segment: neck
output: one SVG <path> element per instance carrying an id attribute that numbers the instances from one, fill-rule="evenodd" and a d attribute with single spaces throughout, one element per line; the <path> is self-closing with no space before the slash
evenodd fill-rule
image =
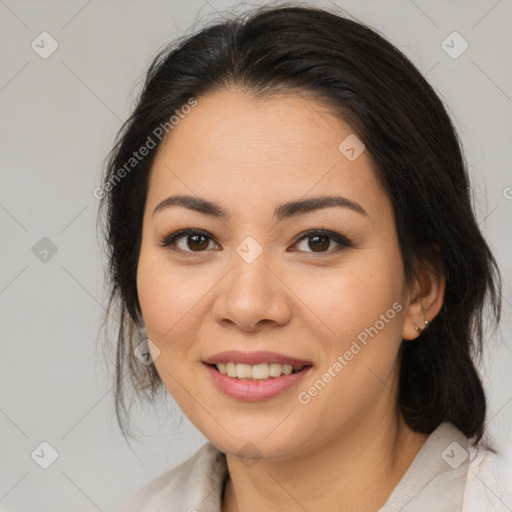
<path id="1" fill-rule="evenodd" d="M 428 436 L 412 432 L 399 414 L 393 414 L 377 423 L 374 417 L 354 427 L 347 427 L 347 431 L 323 445 L 316 445 L 310 450 L 284 460 L 261 459 L 251 468 L 235 456 L 227 455 L 227 463 L 230 477 L 227 481 L 223 497 L 222 512 L 249 512 L 265 510 L 330 510 L 334 508 L 348 512 L 374 512 L 382 506 L 405 473 Z"/>

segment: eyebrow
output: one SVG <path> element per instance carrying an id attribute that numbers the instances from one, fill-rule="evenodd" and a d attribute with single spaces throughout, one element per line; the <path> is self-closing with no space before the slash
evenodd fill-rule
<path id="1" fill-rule="evenodd" d="M 362 206 L 357 202 L 341 196 L 332 195 L 330 196 L 323 196 L 294 201 L 287 202 L 275 208 L 274 213 L 274 218 L 279 221 L 318 210 L 331 207 L 338 207 L 347 208 L 362 215 L 368 215 Z M 227 211 L 218 204 L 214 202 L 197 197 L 186 195 L 176 195 L 168 197 L 159 203 L 155 208 L 152 215 L 171 207 L 178 206 L 223 220 L 228 219 L 229 215 Z"/>

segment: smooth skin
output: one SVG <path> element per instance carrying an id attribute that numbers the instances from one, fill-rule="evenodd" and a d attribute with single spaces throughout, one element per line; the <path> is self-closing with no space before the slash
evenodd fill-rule
<path id="1" fill-rule="evenodd" d="M 160 146 L 150 175 L 137 277 L 137 289 L 148 336 L 161 352 L 154 362 L 165 386 L 194 425 L 226 455 L 230 477 L 223 492 L 222 511 L 307 510 L 373 512 L 383 505 L 428 437 L 407 427 L 397 407 L 399 364 L 397 356 L 402 339 L 422 343 L 413 325 L 433 320 L 442 306 L 445 279 L 418 263 L 418 279 L 408 287 L 405 280 L 391 201 L 377 180 L 367 150 L 351 162 L 337 147 L 353 130 L 318 101 L 295 93 L 256 99 L 248 92 L 230 88 L 197 98 L 198 104 L 175 126 Z M 272 351 L 310 361 L 313 367 L 298 386 L 266 401 L 246 402 L 227 397 L 218 390 L 201 361 L 226 350 Z M 376 322 L 396 302 L 403 308 L 306 406 L 298 401 L 298 393 L 309 389 L 350 346 L 357 335 Z M 286 202 L 336 194 L 359 204 L 365 213 L 337 205 L 275 221 L 273 209 Z M 152 212 L 168 195 L 189 195 L 215 202 L 228 213 L 223 220 L 178 205 Z M 250 235 L 264 251 L 249 264 L 235 250 Z M 172 233 L 189 227 L 209 233 L 206 238 L 183 235 L 165 248 L 161 243 Z M 331 238 L 304 232 L 317 229 L 329 230 L 349 240 L 342 245 Z"/>

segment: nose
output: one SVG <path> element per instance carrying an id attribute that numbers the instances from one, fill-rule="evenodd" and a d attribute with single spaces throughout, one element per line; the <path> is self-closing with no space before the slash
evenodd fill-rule
<path id="1" fill-rule="evenodd" d="M 234 265 L 232 269 L 219 284 L 212 312 L 215 320 L 227 327 L 235 325 L 241 330 L 252 332 L 273 324 L 281 327 L 291 320 L 292 308 L 291 293 L 283 282 L 278 269 L 273 265 L 270 257 L 264 251 L 256 260 L 249 263 L 237 254 L 234 255 Z"/>

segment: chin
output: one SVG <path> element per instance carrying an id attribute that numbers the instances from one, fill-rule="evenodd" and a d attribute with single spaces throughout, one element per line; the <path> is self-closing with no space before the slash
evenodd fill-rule
<path id="1" fill-rule="evenodd" d="M 301 426 L 291 422 L 289 417 L 285 414 L 276 416 L 267 416 L 265 420 L 253 414 L 249 421 L 246 417 L 238 421 L 234 418 L 220 426 L 218 424 L 212 425 L 210 420 L 207 425 L 195 423 L 205 437 L 221 451 L 227 454 L 254 461 L 261 458 L 270 459 L 285 459 L 307 444 L 308 440 L 314 436 L 316 429 L 309 431 L 304 431 L 304 421 Z"/>

